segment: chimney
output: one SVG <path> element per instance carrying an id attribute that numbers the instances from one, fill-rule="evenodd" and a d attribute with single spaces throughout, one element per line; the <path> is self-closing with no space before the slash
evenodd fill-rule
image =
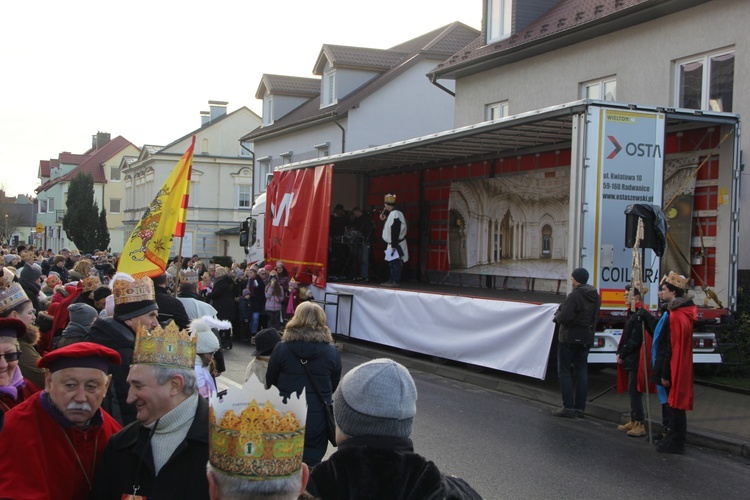
<path id="1" fill-rule="evenodd" d="M 201 122 L 201 127 L 209 123 L 211 120 L 209 111 L 202 111 L 200 112 Z"/>
<path id="2" fill-rule="evenodd" d="M 92 136 L 92 149 L 96 150 L 102 147 L 109 142 L 111 137 L 109 133 L 103 132 L 97 132 L 97 134 Z"/>
<path id="3" fill-rule="evenodd" d="M 229 102 L 221 101 L 209 101 L 210 113 L 210 121 L 212 122 L 218 118 L 222 116 L 226 115 L 226 108 Z"/>

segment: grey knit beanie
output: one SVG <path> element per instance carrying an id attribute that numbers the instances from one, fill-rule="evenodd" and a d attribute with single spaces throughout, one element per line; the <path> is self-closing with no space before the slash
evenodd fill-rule
<path id="1" fill-rule="evenodd" d="M 70 322 L 85 326 L 90 326 L 98 316 L 97 310 L 89 305 L 83 302 L 71 304 L 68 308 Z"/>
<path id="2" fill-rule="evenodd" d="M 337 426 L 348 436 L 382 436 L 406 438 L 410 436 L 416 411 L 417 390 L 411 376 L 405 367 L 390 359 L 375 359 L 356 367 L 345 375 L 334 394 L 334 413 Z"/>

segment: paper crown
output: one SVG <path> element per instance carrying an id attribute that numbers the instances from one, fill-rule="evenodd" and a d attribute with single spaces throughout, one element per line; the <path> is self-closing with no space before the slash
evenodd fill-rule
<path id="1" fill-rule="evenodd" d="M 19 283 L 13 281 L 13 273 L 5 268 L 4 268 L 0 277 L 0 315 L 10 311 L 22 303 L 29 301 L 28 297 Z"/>
<path id="2" fill-rule="evenodd" d="M 288 477 L 298 472 L 302 464 L 307 409 L 305 392 L 288 396 L 286 404 L 275 388 L 267 390 L 254 373 L 238 391 L 231 389 L 223 399 L 213 396 L 209 399 L 209 461 L 213 467 L 229 475 L 257 481 Z"/>
<path id="3" fill-rule="evenodd" d="M 394 194 L 386 194 L 384 198 L 384 202 L 388 204 L 395 204 L 396 202 L 396 195 Z"/>
<path id="4" fill-rule="evenodd" d="M 116 305 L 129 304 L 148 300 L 155 301 L 155 295 L 152 280 L 148 277 L 143 277 L 137 280 L 130 281 L 126 279 L 117 279 L 113 282 L 112 289 Z"/>
<path id="5" fill-rule="evenodd" d="M 193 370 L 195 366 L 195 360 L 197 348 L 197 336 L 191 336 L 185 331 L 178 328 L 174 321 L 171 321 L 164 330 L 159 325 L 149 333 L 144 327 L 139 326 L 136 332 L 133 360 L 133 364 L 155 365 L 173 368 Z"/>
<path id="6" fill-rule="evenodd" d="M 682 275 L 679 275 L 673 271 L 670 271 L 670 273 L 662 278 L 661 283 L 668 283 L 679 289 L 687 290 L 689 287 L 689 282 L 688 278 Z"/>
<path id="7" fill-rule="evenodd" d="M 183 283 L 189 283 L 194 284 L 199 282 L 200 278 L 197 272 L 190 270 L 185 271 L 180 271 L 180 281 Z"/>
<path id="8" fill-rule="evenodd" d="M 95 276 L 90 276 L 81 280 L 82 293 L 87 293 L 92 291 L 96 289 L 101 285 L 101 281 L 99 277 Z"/>

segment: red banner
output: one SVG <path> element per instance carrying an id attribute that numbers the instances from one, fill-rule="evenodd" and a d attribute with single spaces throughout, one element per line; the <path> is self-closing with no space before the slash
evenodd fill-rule
<path id="1" fill-rule="evenodd" d="M 327 271 L 331 192 L 333 165 L 314 167 L 274 173 L 274 178 L 267 188 L 265 231 L 265 256 L 267 261 L 274 262 L 281 259 L 294 279 L 302 283 L 311 283 L 322 288 L 326 285 Z"/>

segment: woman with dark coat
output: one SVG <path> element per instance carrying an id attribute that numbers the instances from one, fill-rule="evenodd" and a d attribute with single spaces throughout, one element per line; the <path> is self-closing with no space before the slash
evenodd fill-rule
<path id="1" fill-rule="evenodd" d="M 278 388 L 280 395 L 286 398 L 293 393 L 300 393 L 304 388 L 308 407 L 303 460 L 310 468 L 319 463 L 325 454 L 328 446 L 325 411 L 302 363 L 304 362 L 327 404 L 332 404 L 332 395 L 340 382 L 342 366 L 339 352 L 333 344 L 333 338 L 327 325 L 325 313 L 319 305 L 313 302 L 307 302 L 300 305 L 287 325 L 281 342 L 276 345 L 269 360 L 266 376 L 266 384 Z"/>
<path id="2" fill-rule="evenodd" d="M 217 311 L 217 318 L 234 323 L 237 318 L 237 306 L 235 300 L 235 286 L 234 281 L 225 268 L 221 266 L 216 266 L 216 278 L 212 291 L 206 294 L 206 297 Z M 232 348 L 231 330 L 221 330 L 220 336 L 222 347 L 228 349 Z"/>

